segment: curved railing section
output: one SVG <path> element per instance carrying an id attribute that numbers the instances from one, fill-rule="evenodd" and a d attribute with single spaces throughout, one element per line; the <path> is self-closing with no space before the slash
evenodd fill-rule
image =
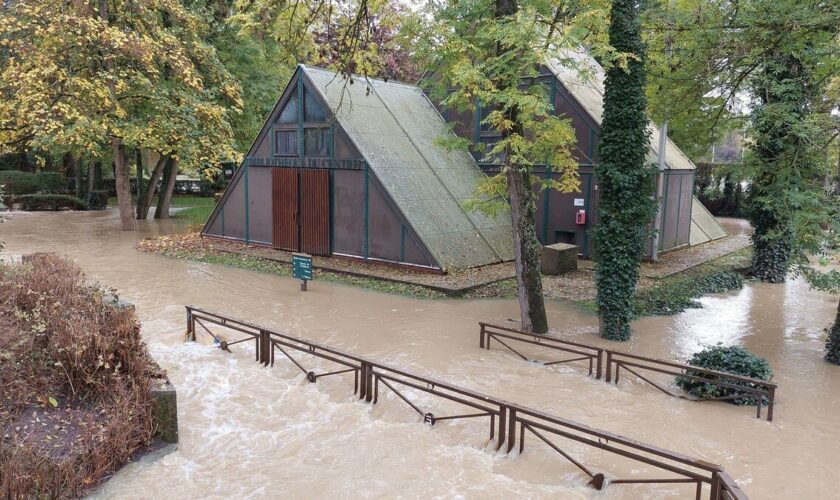
<path id="1" fill-rule="evenodd" d="M 747 498 L 730 476 L 720 466 L 569 420 L 402 369 L 396 368 L 365 357 L 191 306 L 187 306 L 187 340 L 195 341 L 198 333 L 203 333 L 212 338 L 218 348 L 227 351 L 234 345 L 253 342 L 256 360 L 266 366 L 274 366 L 277 351 L 302 372 L 310 383 L 315 383 L 322 377 L 353 374 L 353 391 L 359 399 L 372 404 L 378 404 L 381 389 L 391 391 L 429 425 L 448 420 L 485 419 L 489 426 L 489 439 L 495 442 L 495 449 L 510 453 L 517 447 L 520 454 L 524 452 L 526 440 L 529 436 L 543 442 L 579 469 L 589 478 L 589 485 L 599 490 L 609 485 L 645 483 L 656 484 L 692 484 L 696 499 L 703 498 L 704 492 L 710 500 L 743 499 Z M 651 477 L 621 477 L 605 474 L 564 448 L 568 442 L 578 443 L 652 467 L 659 473 Z M 602 349 L 564 341 L 549 342 L 534 340 L 537 344 L 553 346 L 556 351 L 574 355 L 558 362 L 586 361 L 591 371 L 600 375 Z M 448 401 L 463 409 L 436 414 L 415 398 L 405 388 Z M 307 368 L 308 357 L 323 359 L 335 365 L 334 369 Z M 235 340 L 225 339 L 214 327 L 222 327 L 245 336 Z M 481 337 L 488 347 L 491 336 L 498 341 L 502 334 L 496 333 Z"/>
<path id="2" fill-rule="evenodd" d="M 539 361 L 543 366 L 584 360 L 588 361 L 588 374 L 600 380 L 603 373 L 605 382 L 618 384 L 621 371 L 625 371 L 667 395 L 692 401 L 720 401 L 739 398 L 746 394 L 755 396 L 760 403 L 756 405 L 756 417 L 760 419 L 763 406 L 767 405 L 767 420 L 772 422 L 775 403 L 776 383 L 659 359 L 563 340 L 550 335 L 537 335 L 509 328 L 482 322 L 480 326 L 479 347 L 489 349 L 493 340 L 526 361 Z M 701 381 L 736 390 L 738 393 L 712 398 L 697 398 L 684 393 L 674 392 L 665 385 L 652 379 L 647 372 L 659 373 L 690 380 Z M 580 355 L 577 357 L 546 361 L 531 359 L 510 345 L 515 342 L 537 346 L 542 350 L 555 352 L 559 351 Z"/>

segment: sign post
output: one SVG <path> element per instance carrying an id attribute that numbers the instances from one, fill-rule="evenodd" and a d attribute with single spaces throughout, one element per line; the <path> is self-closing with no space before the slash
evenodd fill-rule
<path id="1" fill-rule="evenodd" d="M 312 279 L 312 256 L 305 254 L 293 254 L 292 258 L 293 278 L 301 280 L 301 291 L 307 291 L 307 281 Z"/>

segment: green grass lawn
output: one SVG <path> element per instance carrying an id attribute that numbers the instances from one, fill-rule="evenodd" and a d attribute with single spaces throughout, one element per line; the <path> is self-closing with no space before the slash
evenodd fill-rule
<path id="1" fill-rule="evenodd" d="M 205 197 L 193 195 L 173 195 L 170 206 L 174 208 L 184 208 L 177 211 L 172 217 L 186 221 L 191 225 L 202 225 L 207 221 L 215 206 L 215 202 L 213 196 Z M 117 206 L 117 197 L 109 197 L 109 206 L 113 207 Z"/>

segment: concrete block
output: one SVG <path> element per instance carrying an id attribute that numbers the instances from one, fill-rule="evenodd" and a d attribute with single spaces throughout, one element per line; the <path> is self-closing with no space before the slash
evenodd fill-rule
<path id="1" fill-rule="evenodd" d="M 548 275 L 558 275 L 577 270 L 578 266 L 578 256 L 579 250 L 576 245 L 561 243 L 551 245 L 543 246 L 541 254 L 541 273 Z"/>
<path id="2" fill-rule="evenodd" d="M 166 378 L 156 382 L 156 386 L 152 388 L 152 394 L 154 398 L 154 415 L 158 426 L 157 435 L 161 440 L 167 443 L 178 443 L 178 425 L 177 402 L 177 396 L 175 388 Z"/>

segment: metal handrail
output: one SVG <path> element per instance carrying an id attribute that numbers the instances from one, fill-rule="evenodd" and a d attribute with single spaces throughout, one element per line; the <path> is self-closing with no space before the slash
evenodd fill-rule
<path id="1" fill-rule="evenodd" d="M 354 394 L 358 394 L 359 399 L 374 404 L 378 402 L 380 383 L 392 391 L 432 426 L 438 421 L 490 417 L 490 440 L 497 439 L 496 451 L 507 445 L 506 452 L 511 452 L 517 444 L 516 434 L 519 430 L 519 452 L 523 453 L 526 431 L 534 435 L 575 465 L 591 478 L 590 485 L 599 490 L 608 484 L 653 483 L 696 483 L 696 498 L 701 498 L 704 484 L 709 484 L 709 498 L 713 500 L 734 499 L 743 500 L 747 498 L 727 473 L 718 465 L 549 414 L 389 365 L 358 355 L 315 342 L 267 329 L 246 321 L 239 320 L 187 305 L 187 340 L 196 341 L 197 325 L 213 338 L 218 348 L 229 351 L 229 347 L 244 341 L 255 340 L 256 361 L 268 366 L 274 365 L 275 351 L 279 350 L 299 368 L 313 384 L 319 377 L 354 372 Z M 543 434 L 565 438 L 642 463 L 677 476 L 662 478 L 616 478 L 609 481 L 603 473 L 595 472 Z M 470 413 L 439 416 L 421 409 L 418 402 L 412 400 L 397 387 L 399 384 L 471 408 Z M 338 364 L 346 368 L 318 374 L 305 368 L 299 361 L 291 357 L 287 349 L 315 356 Z M 249 336 L 229 343 L 211 331 L 206 323 L 222 326 Z M 587 347 L 577 343 L 576 348 Z"/>
<path id="2" fill-rule="evenodd" d="M 593 375 L 593 367 L 595 372 L 595 378 L 600 379 L 602 371 L 602 358 L 604 350 L 601 348 L 564 340 L 548 335 L 527 334 L 520 331 L 487 323 L 480 322 L 480 348 L 490 349 L 491 339 L 495 340 L 522 359 L 528 361 L 533 361 L 500 339 L 504 338 L 527 344 L 536 345 L 558 351 L 576 354 L 583 357 L 557 360 L 553 361 L 540 361 L 545 366 L 583 360 L 589 360 L 589 375 Z"/>
<path id="3" fill-rule="evenodd" d="M 767 420 L 772 422 L 775 403 L 775 392 L 778 385 L 772 382 L 655 358 L 638 355 L 560 339 L 551 335 L 538 335 L 492 324 L 480 322 L 480 334 L 479 347 L 489 348 L 490 338 L 494 338 L 521 358 L 532 361 L 497 338 L 501 337 L 555 350 L 561 350 L 585 355 L 580 350 L 589 350 L 598 354 L 586 354 L 590 359 L 589 375 L 593 375 L 591 363 L 596 362 L 595 377 L 599 379 L 604 372 L 606 382 L 618 383 L 620 368 L 625 369 L 643 381 L 670 396 L 697 402 L 733 399 L 741 396 L 735 395 L 712 398 L 697 398 L 672 392 L 633 369 L 646 370 L 714 384 L 759 396 L 759 402 L 756 409 L 756 416 L 760 419 L 764 398 L 767 397 Z M 752 385 L 744 386 L 733 382 L 739 382 Z M 568 345 L 575 348 L 563 347 Z M 573 361 L 578 359 L 564 360 Z"/>

